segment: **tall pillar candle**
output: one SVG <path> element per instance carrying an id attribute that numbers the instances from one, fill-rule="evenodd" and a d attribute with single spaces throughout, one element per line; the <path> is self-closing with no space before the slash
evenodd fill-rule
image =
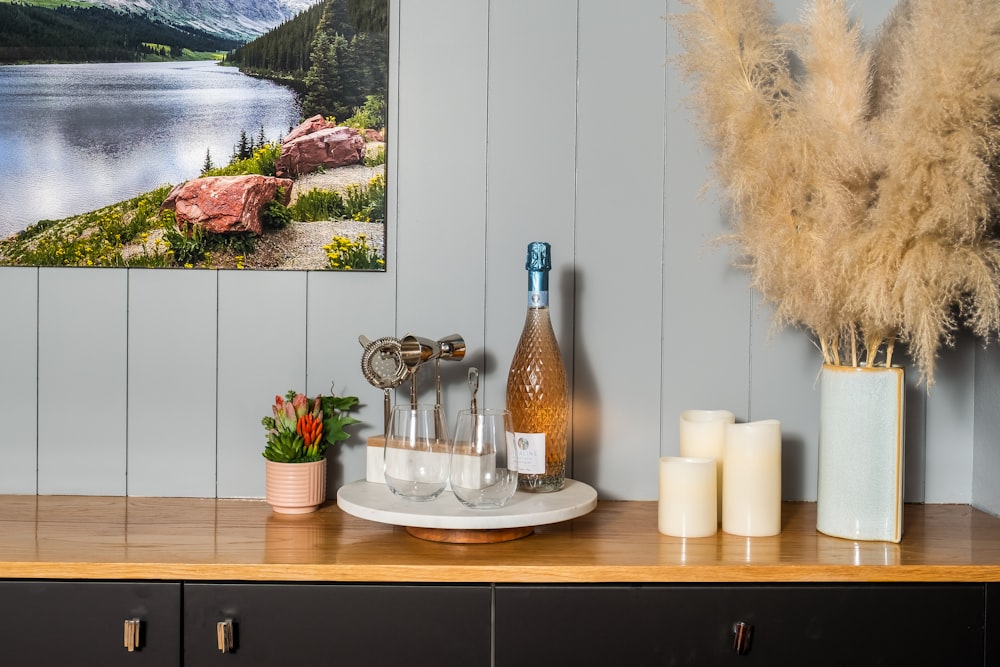
<path id="1" fill-rule="evenodd" d="M 717 508 L 720 523 L 723 515 L 722 493 L 723 489 L 723 471 L 726 424 L 735 423 L 735 414 L 726 410 L 686 410 L 681 413 L 679 422 L 680 450 L 680 457 L 705 457 L 714 459 L 716 463 Z"/>
<path id="2" fill-rule="evenodd" d="M 723 470 L 723 530 L 728 533 L 745 536 L 767 536 L 781 533 L 781 433 L 779 420 L 763 420 L 742 424 L 727 424 L 726 429 L 726 440 Z"/>
<path id="3" fill-rule="evenodd" d="M 716 466 L 714 460 L 709 458 L 661 457 L 659 463 L 658 531 L 664 534 L 679 537 L 705 537 L 715 534 L 717 530 Z"/>

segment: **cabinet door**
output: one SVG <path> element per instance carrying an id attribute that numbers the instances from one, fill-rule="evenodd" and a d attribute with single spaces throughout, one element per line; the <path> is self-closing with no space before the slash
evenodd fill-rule
<path id="1" fill-rule="evenodd" d="M 927 585 L 633 586 L 496 586 L 496 667 L 566 664 L 693 665 L 841 666 L 846 665 L 983 665 L 984 640 L 984 587 L 980 585 Z M 751 627 L 748 651 L 740 656 L 734 649 L 733 625 L 742 622 Z"/>
<path id="2" fill-rule="evenodd" d="M 272 666 L 310 660 L 309 665 L 489 665 L 491 653 L 491 586 L 356 585 L 346 584 L 209 584 L 193 583 L 184 585 L 184 664 L 188 667 L 220 664 Z M 218 648 L 217 623 L 231 619 L 234 633 L 234 651 L 224 654 Z"/>
<path id="3" fill-rule="evenodd" d="M 72 665 L 98 665 L 109 667 L 120 665 L 178 666 L 180 658 L 180 585 L 175 583 L 24 581 L 1 581 L 0 586 L 0 663 L 8 665 L 29 665 L 41 667 Z M 139 645 L 132 653 L 125 646 L 125 622 L 139 619 Z"/>

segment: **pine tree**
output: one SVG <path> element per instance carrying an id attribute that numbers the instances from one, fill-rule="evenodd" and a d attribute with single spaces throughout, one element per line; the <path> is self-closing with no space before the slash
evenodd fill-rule
<path id="1" fill-rule="evenodd" d="M 201 173 L 203 174 L 208 172 L 214 168 L 214 166 L 209 148 L 206 152 L 204 163 L 203 162 Z"/>
<path id="2" fill-rule="evenodd" d="M 302 104 L 303 115 L 307 117 L 317 114 L 342 120 L 351 115 L 351 107 L 344 102 L 344 83 L 340 63 L 348 46 L 347 40 L 341 35 L 318 32 L 314 44 L 312 55 L 312 65 L 304 80 L 308 92 Z"/>
<path id="3" fill-rule="evenodd" d="M 245 130 L 241 130 L 239 142 L 234 151 L 234 159 L 246 159 L 252 156 L 252 152 L 248 138 Z"/>

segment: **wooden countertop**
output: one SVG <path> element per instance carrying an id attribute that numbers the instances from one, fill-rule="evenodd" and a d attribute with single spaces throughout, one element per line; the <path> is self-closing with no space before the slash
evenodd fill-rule
<path id="1" fill-rule="evenodd" d="M 331 500 L 316 513 L 299 516 L 276 515 L 264 501 L 119 497 L 0 496 L 0 578 L 262 581 L 574 583 L 611 582 L 775 582 L 1000 581 L 1000 520 L 965 505 L 906 505 L 903 538 L 900 544 L 848 541 L 816 533 L 814 503 L 784 503 L 782 534 L 766 538 L 746 538 L 720 533 L 712 537 L 686 540 L 657 533 L 656 502 L 600 502 L 592 513 L 571 521 L 537 528 L 534 535 L 511 542 L 483 545 L 452 545 L 424 541 L 408 535 L 403 528 L 370 522 L 344 513 Z"/>

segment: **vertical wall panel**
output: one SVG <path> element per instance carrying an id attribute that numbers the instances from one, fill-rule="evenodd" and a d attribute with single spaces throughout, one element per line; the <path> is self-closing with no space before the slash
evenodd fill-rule
<path id="1" fill-rule="evenodd" d="M 307 391 L 310 396 L 329 393 L 332 381 L 335 394 L 358 396 L 361 407 L 351 415 L 363 421 L 347 428 L 353 437 L 329 451 L 327 493 L 334 498 L 337 490 L 343 483 L 365 478 L 366 437 L 383 433 L 383 392 L 371 386 L 365 379 L 359 367 L 363 349 L 358 339 L 362 333 L 372 339 L 394 334 L 394 283 L 390 274 L 309 272 L 308 276 Z"/>
<path id="2" fill-rule="evenodd" d="M 275 396 L 290 390 L 304 391 L 306 382 L 306 325 L 307 281 L 305 272 L 261 272 L 219 271 L 218 276 L 218 365 L 217 496 L 222 497 L 264 497 L 264 460 L 261 454 L 266 441 L 260 419 L 269 413 Z"/>
<path id="3" fill-rule="evenodd" d="M 574 390 L 574 474 L 595 484 L 603 498 L 657 498 L 657 462 L 661 443 L 660 396 L 662 359 L 664 210 L 666 71 L 666 1 L 648 0 L 630 3 L 630 11 L 623 13 L 618 5 L 600 0 L 580 1 L 576 172 Z"/>
<path id="4" fill-rule="evenodd" d="M 4 434 L 0 441 L 0 493 L 34 494 L 37 490 L 37 360 L 38 270 L 34 268 L 0 268 L 0 364 L 0 423 L 4 424 Z"/>
<path id="5" fill-rule="evenodd" d="M 542 3 L 521 0 L 490 3 L 489 62 L 489 133 L 486 235 L 485 239 L 486 277 L 485 291 L 487 359 L 481 399 L 494 406 L 505 405 L 506 380 L 514 350 L 523 327 L 526 306 L 527 274 L 524 268 L 527 244 L 533 240 L 551 243 L 553 265 L 550 274 L 550 315 L 571 382 L 573 369 L 574 261 L 573 219 L 575 212 L 577 1 L 563 0 Z"/>
<path id="6" fill-rule="evenodd" d="M 217 272 L 197 270 L 151 270 L 131 269 L 129 274 L 128 401 L 128 460 L 127 495 L 214 497 L 216 472 L 216 412 Z"/>
<path id="7" fill-rule="evenodd" d="M 39 297 L 38 376 L 39 413 L 38 492 L 46 494 L 124 495 L 126 464 L 127 271 L 114 269 L 51 268 L 39 270 Z"/>
<path id="8" fill-rule="evenodd" d="M 387 269 L 383 274 L 310 272 L 307 277 L 308 292 L 307 315 L 307 390 L 310 395 L 328 392 L 332 381 L 337 395 L 353 395 L 359 398 L 359 408 L 352 414 L 362 422 L 348 428 L 352 437 L 328 453 L 327 494 L 334 498 L 340 485 L 366 477 L 366 438 L 383 433 L 383 393 L 365 380 L 360 368 L 360 361 L 363 349 L 357 338 L 363 334 L 372 339 L 395 334 L 396 272 L 396 226 L 398 167 L 398 127 L 399 7 L 393 0 L 390 7 L 389 137 L 386 168 L 388 182 L 386 239 Z"/>
<path id="9" fill-rule="evenodd" d="M 519 0 L 490 3 L 489 62 L 489 137 L 487 194 L 485 308 L 486 354 L 480 401 L 488 406 L 505 406 L 506 381 L 512 356 L 524 324 L 527 282 L 525 262 L 527 244 L 533 240 L 551 243 L 550 314 L 572 389 L 573 373 L 573 325 L 576 276 L 573 231 L 575 185 L 577 18 L 577 2 L 569 0 L 541 3 Z M 571 434 L 566 476 L 573 476 L 573 463 L 577 446 Z"/>
<path id="10" fill-rule="evenodd" d="M 774 330 L 772 307 L 762 303 L 761 297 L 754 292 L 752 303 L 749 355 L 750 392 L 746 415 L 747 420 L 779 419 L 782 427 L 782 497 L 791 500 L 815 500 L 817 478 L 819 394 L 818 375 L 823 359 L 811 336 L 806 330 L 793 328 Z M 796 0 L 780 0 L 775 4 L 779 21 L 797 21 L 801 3 Z"/>
<path id="11" fill-rule="evenodd" d="M 395 185 L 398 199 L 396 275 L 396 330 L 379 334 L 402 336 L 409 333 L 435 339 L 455 332 L 464 336 L 470 345 L 466 361 L 442 363 L 444 403 L 449 419 L 468 398 L 467 368 L 483 356 L 483 333 L 486 190 L 486 95 L 488 3 L 459 0 L 432 0 L 418 3 L 398 3 L 401 23 L 398 74 L 398 174 Z M 433 365 L 419 372 L 419 401 L 434 402 Z M 397 391 L 400 400 L 408 400 L 407 387 Z"/>
<path id="12" fill-rule="evenodd" d="M 711 158 L 695 128 L 696 118 L 687 102 L 690 90 L 673 63 L 664 63 L 668 82 L 665 115 L 667 137 L 664 191 L 663 290 L 661 405 L 662 436 L 661 455 L 676 455 L 679 451 L 679 414 L 686 409 L 726 409 L 734 412 L 742 422 L 749 412 L 749 375 L 750 295 L 745 274 L 732 266 L 730 248 L 719 243 L 720 236 L 730 231 L 717 189 L 705 190 L 710 178 L 709 167 Z M 668 57 L 674 57 L 679 49 L 676 31 L 668 28 Z M 668 2 L 669 13 L 687 11 L 677 1 Z M 635 285 L 637 291 L 647 290 L 648 286 Z"/>

